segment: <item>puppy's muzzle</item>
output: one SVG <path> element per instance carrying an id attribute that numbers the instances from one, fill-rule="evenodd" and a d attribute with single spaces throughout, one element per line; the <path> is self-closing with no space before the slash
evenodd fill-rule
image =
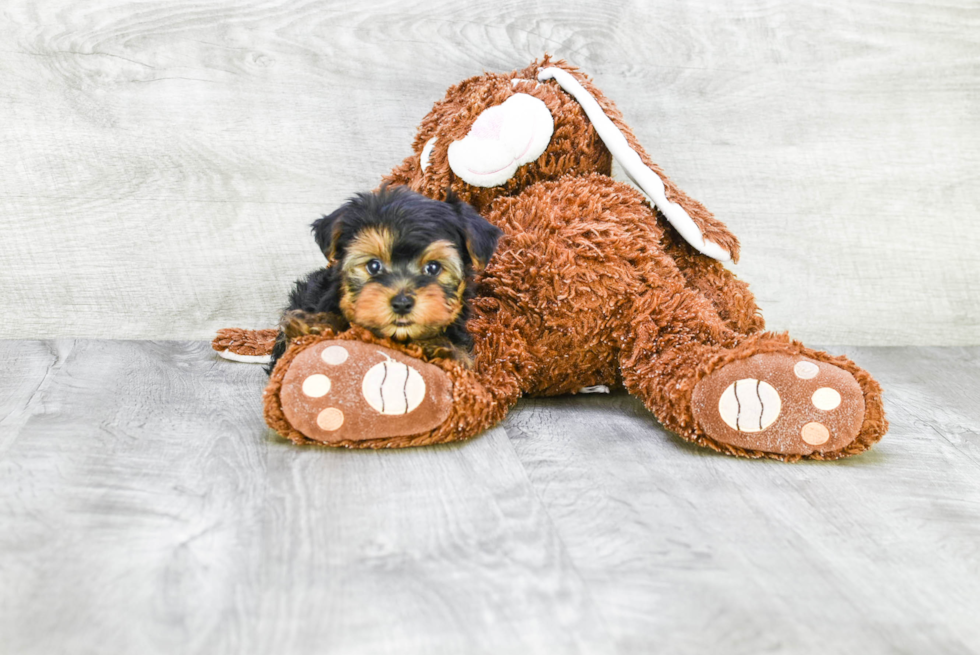
<path id="1" fill-rule="evenodd" d="M 404 316 L 410 313 L 414 307 L 415 299 L 403 292 L 400 292 L 392 297 L 390 302 L 393 312 L 400 316 Z"/>

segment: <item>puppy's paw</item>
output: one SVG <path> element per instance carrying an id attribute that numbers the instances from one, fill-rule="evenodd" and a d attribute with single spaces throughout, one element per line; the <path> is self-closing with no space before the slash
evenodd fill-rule
<path id="1" fill-rule="evenodd" d="M 744 449 L 791 456 L 806 456 L 843 450 L 856 439 L 861 429 L 865 413 L 865 403 L 861 387 L 851 374 L 838 367 L 802 356 L 777 353 L 765 353 L 732 362 L 713 372 L 696 385 L 692 399 L 694 416 L 706 435 L 718 442 Z"/>
<path id="2" fill-rule="evenodd" d="M 443 359 L 449 359 L 459 363 L 468 369 L 472 368 L 473 361 L 470 353 L 464 348 L 453 343 L 446 338 L 416 342 L 422 349 L 423 355 L 426 360 Z"/>
<path id="3" fill-rule="evenodd" d="M 347 329 L 349 325 L 344 317 L 338 314 L 330 313 L 312 313 L 299 310 L 290 310 L 285 313 L 281 319 L 279 329 L 288 341 L 298 337 L 312 334 L 316 335 L 321 334 L 328 330 L 338 333 Z"/>
<path id="4" fill-rule="evenodd" d="M 440 368 L 391 349 L 358 341 L 342 340 L 326 340 L 306 348 L 293 359 L 283 378 L 279 395 L 283 414 L 291 426 L 309 439 L 332 445 L 418 434 L 434 429 L 446 420 L 452 407 L 452 381 Z"/>

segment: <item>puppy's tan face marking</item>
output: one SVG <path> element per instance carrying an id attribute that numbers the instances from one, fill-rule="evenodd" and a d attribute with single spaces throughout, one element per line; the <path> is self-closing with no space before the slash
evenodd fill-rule
<path id="1" fill-rule="evenodd" d="M 345 294 L 342 303 L 342 307 L 351 322 L 370 328 L 380 328 L 394 321 L 396 316 L 392 310 L 390 302 L 395 293 L 394 291 L 376 283 L 368 283 L 358 294 Z"/>
<path id="2" fill-rule="evenodd" d="M 438 263 L 442 269 L 436 280 L 441 284 L 446 284 L 462 280 L 464 276 L 461 257 L 454 244 L 446 240 L 439 240 L 434 242 L 425 249 L 417 261 L 417 270 L 424 274 L 426 265 L 431 262 Z"/>
<path id="3" fill-rule="evenodd" d="M 416 297 L 416 307 L 412 314 L 416 322 L 422 325 L 440 326 L 445 327 L 452 323 L 458 313 L 457 309 L 454 305 L 455 298 L 448 297 L 442 288 L 436 285 L 429 285 L 418 290 Z"/>
<path id="4" fill-rule="evenodd" d="M 429 339 L 438 336 L 458 318 L 464 307 L 465 277 L 463 262 L 455 245 L 447 240 L 435 240 L 416 256 L 406 260 L 393 259 L 398 236 L 383 228 L 366 228 L 350 243 L 343 264 L 343 291 L 340 303 L 342 311 L 350 322 L 373 330 L 384 336 L 401 341 Z M 413 300 L 410 312 L 400 314 L 394 311 L 391 300 L 400 294 Z"/>
<path id="5" fill-rule="evenodd" d="M 415 295 L 416 301 L 414 310 L 408 317 L 417 329 L 408 331 L 408 339 L 431 338 L 456 321 L 463 309 L 463 296 L 465 289 L 465 275 L 462 259 L 455 245 L 445 239 L 434 242 L 425 249 L 418 259 L 418 266 L 424 275 L 430 263 L 438 264 L 440 269 L 433 282 L 418 289 Z M 425 326 L 438 329 L 426 331 Z"/>
<path id="6" fill-rule="evenodd" d="M 395 237 L 391 231 L 383 227 L 370 227 L 360 231 L 347 248 L 343 263 L 344 277 L 363 279 L 366 283 L 372 276 L 367 270 L 367 264 L 372 260 L 378 260 L 384 265 L 390 268 L 393 248 Z"/>

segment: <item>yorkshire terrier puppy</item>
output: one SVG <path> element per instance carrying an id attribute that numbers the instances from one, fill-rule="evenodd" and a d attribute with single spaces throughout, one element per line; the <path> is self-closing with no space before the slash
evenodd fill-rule
<path id="1" fill-rule="evenodd" d="M 464 202 L 452 196 L 445 202 L 434 200 L 401 187 L 384 187 L 379 192 L 358 194 L 341 207 L 311 224 L 314 238 L 327 259 L 327 267 L 314 271 L 296 282 L 283 315 L 268 371 L 272 370 L 292 339 L 305 334 L 320 334 L 326 327 L 336 332 L 345 330 L 352 324 L 367 328 L 376 335 L 421 345 L 426 356 L 452 357 L 469 365 L 472 341 L 465 329 L 474 273 L 485 268 L 502 233 Z"/>

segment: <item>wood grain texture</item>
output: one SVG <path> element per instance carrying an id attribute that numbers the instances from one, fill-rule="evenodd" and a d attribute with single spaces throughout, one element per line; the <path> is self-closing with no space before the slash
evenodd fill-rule
<path id="1" fill-rule="evenodd" d="M 876 374 L 883 385 L 892 430 L 875 449 L 848 461 L 790 465 L 730 458 L 702 450 L 664 432 L 639 403 L 622 394 L 524 400 L 501 426 L 466 444 L 393 451 L 347 451 L 295 447 L 267 432 L 260 417 L 261 368 L 218 360 L 203 342 L 56 341 L 0 341 L 0 361 L 16 374 L 0 377 L 0 654 L 95 653 L 448 653 L 964 653 L 980 651 L 980 412 L 980 348 L 851 348 L 842 351 Z"/>
<path id="2" fill-rule="evenodd" d="M 876 653 L 915 652 L 973 653 L 980 649 L 980 528 L 980 414 L 974 401 L 980 391 L 980 349 L 838 349 L 872 371 L 883 384 L 891 430 L 882 442 L 867 454 L 832 464 L 805 463 L 789 466 L 773 462 L 736 460 L 702 450 L 662 431 L 638 401 L 626 396 L 525 400 L 504 424 L 519 455 L 622 652 L 712 653 Z"/>
<path id="3" fill-rule="evenodd" d="M 739 275 L 751 283 L 772 326 L 808 341 L 865 344 L 980 344 L 980 298 L 974 288 L 980 269 L 980 186 L 975 183 L 980 164 L 980 11 L 974 2 L 709 2 L 545 0 L 541 2 L 378 2 L 367 5 L 313 0 L 286 2 L 13 0 L 4 4 L 0 29 L 0 210 L 5 229 L 0 244 L 0 337 L 208 338 L 219 326 L 266 327 L 274 323 L 291 280 L 321 263 L 306 225 L 353 193 L 367 189 L 408 153 L 416 124 L 449 85 L 485 70 L 513 70 L 547 51 L 579 64 L 620 107 L 650 153 L 678 183 L 727 222 L 744 243 Z"/>
<path id="4" fill-rule="evenodd" d="M 0 342 L 3 359 L 45 374 L 40 388 L 31 379 L 0 381 L 4 399 L 32 394 L 0 463 L 0 654 L 36 653 L 613 653 L 612 640 L 502 429 L 468 445 L 367 453 L 295 447 L 267 431 L 260 416 L 261 368 L 218 360 L 206 343 L 59 341 L 46 343 Z"/>

